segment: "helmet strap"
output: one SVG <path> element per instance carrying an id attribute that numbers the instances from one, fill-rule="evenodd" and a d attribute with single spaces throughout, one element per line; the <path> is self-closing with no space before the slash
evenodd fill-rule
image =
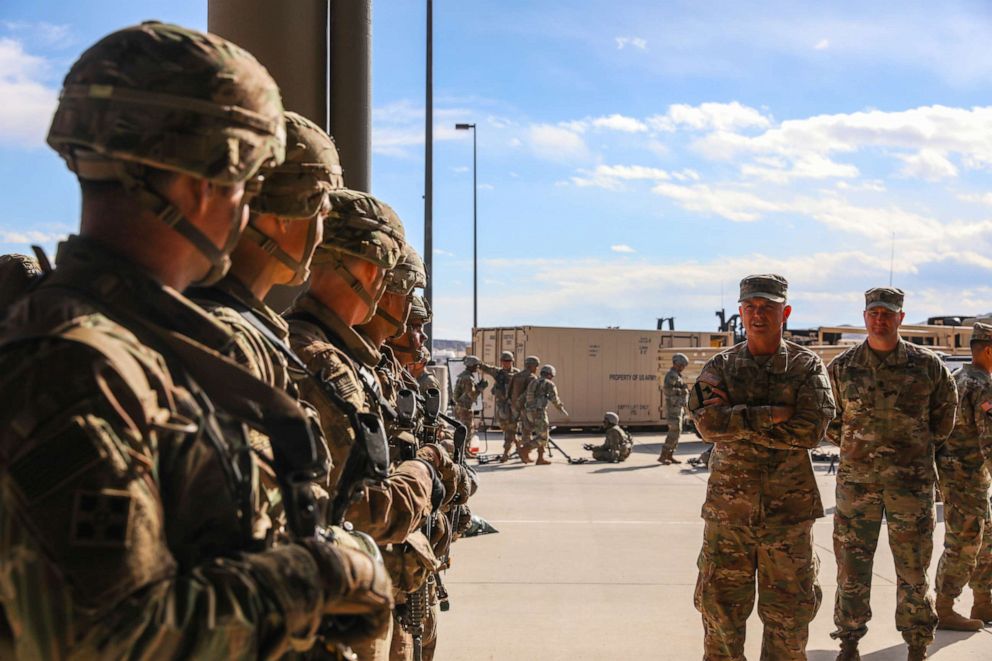
<path id="1" fill-rule="evenodd" d="M 350 270 L 336 253 L 334 260 L 334 269 L 338 274 L 349 286 L 352 291 L 369 307 L 366 316 L 358 325 L 363 325 L 369 323 L 375 315 L 377 310 L 377 301 L 381 296 L 383 289 L 376 295 L 368 291 L 363 284 Z"/>
<path id="2" fill-rule="evenodd" d="M 290 286 L 302 285 L 310 276 L 310 270 L 309 265 L 294 258 L 290 255 L 272 238 L 263 233 L 254 223 L 255 216 L 253 214 L 242 235 L 247 239 L 259 245 L 261 249 L 280 262 L 294 273 L 293 279 L 285 285 Z M 316 243 L 317 225 L 317 219 L 315 217 L 307 221 L 309 225 L 307 240 L 303 255 L 310 255 Z"/>

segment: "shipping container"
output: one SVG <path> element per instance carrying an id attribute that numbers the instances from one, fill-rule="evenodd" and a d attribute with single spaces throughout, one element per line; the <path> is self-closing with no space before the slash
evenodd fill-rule
<path id="1" fill-rule="evenodd" d="M 600 426 L 605 411 L 616 411 L 625 426 L 640 427 L 662 425 L 662 401 L 657 365 L 659 350 L 668 347 L 690 348 L 727 346 L 732 340 L 731 333 L 649 330 L 607 329 L 524 326 L 516 327 L 475 329 L 472 352 L 488 365 L 499 366 L 499 355 L 503 350 L 514 353 L 516 367 L 522 367 L 525 356 L 537 355 L 543 364 L 553 364 L 557 370 L 555 381 L 561 398 L 570 415 L 566 418 L 552 405 L 548 410 L 552 424 L 564 427 L 587 427 Z M 486 425 L 492 422 L 494 408 L 491 392 L 487 390 L 483 396 L 482 415 Z"/>

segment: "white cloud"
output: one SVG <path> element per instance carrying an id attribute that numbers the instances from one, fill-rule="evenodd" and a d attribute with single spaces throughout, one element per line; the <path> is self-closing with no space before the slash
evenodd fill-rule
<path id="1" fill-rule="evenodd" d="M 817 50 L 824 50 L 828 49 L 830 45 L 830 41 L 826 38 L 822 38 L 815 44 L 814 49 Z"/>
<path id="2" fill-rule="evenodd" d="M 51 243 L 60 241 L 66 238 L 66 232 L 61 232 L 57 233 L 32 230 L 15 231 L 5 230 L 0 230 L 0 244 L 22 244 L 26 245 Z"/>
<path id="3" fill-rule="evenodd" d="M 957 167 L 942 153 L 933 149 L 925 148 L 914 154 L 900 156 L 905 164 L 900 173 L 904 176 L 923 179 L 930 181 L 956 177 L 958 173 Z"/>
<path id="4" fill-rule="evenodd" d="M 41 80 L 48 66 L 46 59 L 26 53 L 21 42 L 10 38 L 0 38 L 0 99 L 4 100 L 0 107 L 0 143 L 21 147 L 43 147 L 48 127 L 57 102 L 57 90 L 46 86 Z"/>
<path id="5" fill-rule="evenodd" d="M 373 153 L 399 158 L 416 158 L 420 156 L 425 140 L 424 131 L 425 107 L 406 100 L 402 100 L 378 107 L 373 109 L 372 144 Z M 434 108 L 433 138 L 435 142 L 462 139 L 468 132 L 454 130 L 454 124 L 471 116 L 471 111 L 458 108 Z"/>
<path id="6" fill-rule="evenodd" d="M 790 163 L 782 160 L 774 159 L 765 162 L 769 165 L 744 164 L 741 168 L 741 174 L 746 177 L 753 177 L 771 182 L 783 184 L 797 179 L 854 178 L 861 174 L 855 165 L 838 163 L 818 154 L 803 154 Z"/>
<path id="7" fill-rule="evenodd" d="M 530 146 L 536 155 L 547 160 L 569 162 L 576 159 L 585 160 L 589 158 L 590 153 L 581 135 L 572 130 L 558 126 L 547 124 L 538 124 L 530 126 L 529 135 Z"/>
<path id="8" fill-rule="evenodd" d="M 672 176 L 666 171 L 661 169 L 637 165 L 599 165 L 593 170 L 579 170 L 580 174 L 571 178 L 572 183 L 581 187 L 598 187 L 610 190 L 620 190 L 622 181 L 642 180 L 659 181 L 669 180 Z"/>
<path id="9" fill-rule="evenodd" d="M 481 183 L 476 187 L 480 190 L 494 190 L 495 188 L 496 187 L 492 184 L 488 183 Z"/>
<path id="10" fill-rule="evenodd" d="M 442 249 L 443 248 L 434 247 L 433 252 L 435 255 L 453 257 L 455 253 Z"/>
<path id="11" fill-rule="evenodd" d="M 618 114 L 613 114 L 605 117 L 600 117 L 592 120 L 592 125 L 596 128 L 600 128 L 630 133 L 643 132 L 647 130 L 646 124 L 634 118 L 628 117 Z"/>
<path id="12" fill-rule="evenodd" d="M 647 42 L 644 38 L 638 37 L 615 37 L 615 41 L 618 50 L 622 50 L 628 45 L 632 46 L 641 50 L 646 50 L 647 46 Z"/>
<path id="13" fill-rule="evenodd" d="M 663 183 L 652 188 L 655 193 L 674 200 L 686 210 L 719 216 L 735 222 L 748 222 L 760 219 L 764 213 L 782 211 L 786 209 L 779 203 L 764 199 L 750 192 L 730 189 L 719 189 L 703 184 L 685 186 Z"/>
<path id="14" fill-rule="evenodd" d="M 2 21 L 0 25 L 8 31 L 24 35 L 32 42 L 37 41 L 49 46 L 64 46 L 72 42 L 70 26 L 63 24 L 53 24 L 48 22 Z"/>
<path id="15" fill-rule="evenodd" d="M 611 251 L 617 253 L 623 253 L 627 254 L 636 253 L 636 250 L 632 247 L 626 244 L 616 244 L 611 246 Z"/>
<path id="16" fill-rule="evenodd" d="M 452 171 L 456 173 L 467 173 L 469 170 L 468 166 L 454 166 L 456 167 L 452 167 Z"/>
<path id="17" fill-rule="evenodd" d="M 684 104 L 676 104 L 669 106 L 667 113 L 663 115 L 655 115 L 647 119 L 648 126 L 656 130 L 666 132 L 674 131 L 680 128 L 699 131 L 727 131 L 746 128 L 764 128 L 771 125 L 771 119 L 756 109 L 735 101 L 728 103 L 707 102 L 696 106 Z"/>
<path id="18" fill-rule="evenodd" d="M 956 196 L 963 201 L 977 203 L 985 205 L 992 206 L 992 193 L 986 193 L 982 194 L 963 194 Z"/>

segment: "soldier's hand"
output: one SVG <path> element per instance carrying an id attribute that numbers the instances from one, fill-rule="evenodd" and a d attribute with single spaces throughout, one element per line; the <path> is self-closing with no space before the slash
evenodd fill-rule
<path id="1" fill-rule="evenodd" d="M 458 481 L 458 467 L 452 460 L 450 454 L 437 444 L 426 444 L 417 451 L 417 458 L 427 462 L 436 470 L 445 490 L 446 496 L 444 502 L 448 502 L 455 497 Z"/>
<path id="2" fill-rule="evenodd" d="M 772 424 L 780 424 L 786 422 L 794 415 L 795 411 L 794 407 L 783 405 L 775 405 L 771 407 Z"/>
<path id="3" fill-rule="evenodd" d="M 363 616 L 361 627 L 366 635 L 385 630 L 393 606 L 392 583 L 382 563 L 362 550 L 343 547 L 317 539 L 308 539 L 301 542 L 312 554 L 318 565 L 321 576 L 321 586 L 324 596 L 323 614 L 328 615 Z"/>

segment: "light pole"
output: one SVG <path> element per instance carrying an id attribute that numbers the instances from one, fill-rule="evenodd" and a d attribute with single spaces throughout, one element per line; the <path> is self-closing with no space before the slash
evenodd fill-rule
<path id="1" fill-rule="evenodd" d="M 478 322 L 477 315 L 478 311 L 477 280 L 477 170 L 477 156 L 476 123 L 457 123 L 455 126 L 456 130 L 472 130 L 473 140 L 473 330 L 478 327 Z"/>

